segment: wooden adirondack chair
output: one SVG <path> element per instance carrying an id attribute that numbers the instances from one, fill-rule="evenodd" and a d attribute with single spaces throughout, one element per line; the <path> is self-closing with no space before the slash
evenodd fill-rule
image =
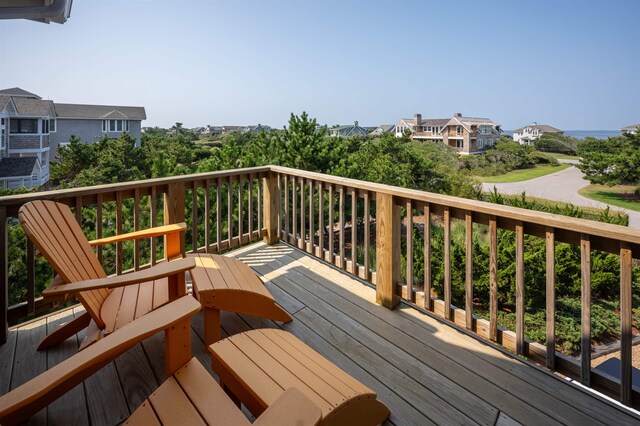
<path id="1" fill-rule="evenodd" d="M 86 309 L 86 313 L 54 330 L 38 346 L 39 351 L 56 345 L 84 328 L 88 327 L 81 349 L 132 321 L 186 293 L 185 272 L 195 266 L 193 259 L 182 259 L 163 262 L 151 268 L 108 278 L 92 248 L 98 245 L 143 238 L 165 236 L 165 259 L 169 260 L 181 257 L 180 234 L 187 228 L 184 223 L 158 227 L 115 236 L 89 242 L 68 206 L 52 201 L 36 200 L 23 205 L 19 211 L 20 222 L 26 234 L 40 252 L 54 268 L 58 275 L 43 293 L 44 297 L 74 294 Z"/>
<path id="2" fill-rule="evenodd" d="M 251 425 L 249 421 L 213 378 L 191 354 L 189 318 L 200 310 L 200 304 L 192 297 L 186 295 L 128 324 L 105 338 L 10 392 L 0 397 L 0 425 L 20 424 L 61 396 L 140 341 L 160 331 L 165 330 L 165 355 L 167 380 L 136 410 L 125 424 L 192 424 Z M 318 425 L 322 415 L 320 409 L 295 388 L 290 388 L 252 424 L 256 426 L 282 425 L 286 426 Z"/>

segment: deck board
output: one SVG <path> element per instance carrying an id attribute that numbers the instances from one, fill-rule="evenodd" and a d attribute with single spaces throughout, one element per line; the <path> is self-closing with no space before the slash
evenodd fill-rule
<path id="1" fill-rule="evenodd" d="M 261 276 L 277 302 L 295 318 L 289 324 L 226 312 L 221 315 L 223 337 L 254 328 L 280 327 L 292 333 L 360 381 L 377 392 L 378 396 L 392 411 L 387 424 L 481 424 L 485 425 L 548 424 L 627 424 L 638 422 L 637 418 L 541 369 L 532 366 L 433 317 L 404 304 L 392 312 L 375 304 L 375 290 L 337 269 L 285 244 L 270 246 L 259 243 L 233 251 L 230 255 L 243 260 Z M 118 424 L 164 380 L 164 334 L 159 332 L 111 363 L 31 421 L 36 424 L 80 424 L 109 425 Z M 82 338 L 82 332 L 47 353 L 37 353 L 35 348 L 46 331 L 75 313 L 72 308 L 12 329 L 7 344 L 0 346 L 0 393 L 6 392 L 10 383 L 12 388 L 73 354 Z M 194 355 L 212 373 L 208 354 L 203 343 L 203 316 L 200 312 L 192 321 L 192 350 Z M 83 310 L 75 308 L 76 316 Z"/>

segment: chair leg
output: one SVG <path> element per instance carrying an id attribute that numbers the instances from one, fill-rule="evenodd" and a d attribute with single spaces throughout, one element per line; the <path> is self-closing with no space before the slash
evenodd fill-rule
<path id="1" fill-rule="evenodd" d="M 39 351 L 48 349 L 58 344 L 87 327 L 91 321 L 91 317 L 89 313 L 85 312 L 80 316 L 62 325 L 45 337 L 40 344 L 37 349 Z"/>
<path id="2" fill-rule="evenodd" d="M 204 314 L 205 344 L 207 347 L 221 339 L 221 327 L 220 310 L 213 308 L 204 307 Z"/>
<path id="3" fill-rule="evenodd" d="M 227 387 L 221 380 L 220 384 L 222 388 L 224 391 L 234 403 L 238 408 L 241 408 L 241 402 L 239 398 L 231 391 L 229 387 Z"/>

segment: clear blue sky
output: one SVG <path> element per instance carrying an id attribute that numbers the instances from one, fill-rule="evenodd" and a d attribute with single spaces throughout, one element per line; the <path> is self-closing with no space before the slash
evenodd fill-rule
<path id="1" fill-rule="evenodd" d="M 357 120 L 363 125 L 391 124 L 418 111 L 425 117 L 448 117 L 457 111 L 469 116 L 486 116 L 510 129 L 535 121 L 567 129 L 614 129 L 640 122 L 640 0 L 502 0 L 380 1 L 375 0 L 311 1 L 260 0 L 254 1 L 102 1 L 74 0 L 70 19 L 64 25 L 47 25 L 24 20 L 0 21 L 0 87 L 20 87 L 59 102 L 134 105 L 146 106 L 148 119 L 143 125 L 168 127 L 180 120 L 187 128 L 209 124 L 267 124 L 281 128 L 291 113 L 305 110 L 323 124 L 344 124 Z"/>

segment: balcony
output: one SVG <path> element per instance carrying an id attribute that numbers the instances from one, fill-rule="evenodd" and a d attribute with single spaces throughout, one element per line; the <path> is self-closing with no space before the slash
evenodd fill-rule
<path id="1" fill-rule="evenodd" d="M 270 166 L 0 198 L 0 256 L 0 280 L 4 313 L 0 350 L 2 394 L 76 352 L 79 340 L 71 339 L 43 354 L 34 349 L 48 328 L 81 310 L 37 298 L 37 283 L 49 274 L 29 242 L 24 247 L 26 294 L 23 302 L 8 307 L 9 253 L 15 241 L 17 209 L 31 199 L 54 199 L 72 206 L 90 238 L 107 236 L 160 223 L 187 222 L 189 228 L 183 244 L 183 251 L 226 252 L 251 266 L 263 279 L 278 302 L 295 317 L 293 322 L 284 325 L 234 314 L 223 314 L 223 332 L 231 335 L 249 328 L 283 327 L 374 390 L 391 411 L 390 424 L 472 423 L 503 424 L 512 420 L 522 423 L 603 423 L 626 424 L 639 421 L 640 417 L 588 389 L 592 388 L 637 409 L 639 392 L 631 383 L 631 286 L 633 262 L 640 258 L 640 232 L 617 226 L 274 166 Z M 555 351 L 555 246 L 562 243 L 580 247 L 583 290 L 590 288 L 590 253 L 596 250 L 619 254 L 622 380 L 591 368 L 591 292 L 582 291 L 582 352 L 579 359 Z M 128 352 L 33 419 L 39 423 L 75 420 L 82 423 L 117 424 L 157 387 L 163 376 L 162 335 L 156 335 Z M 524 330 L 526 284 L 525 237 L 539 239 L 546 247 L 546 346 L 526 340 Z M 470 272 L 475 268 L 472 235 L 479 228 L 486 230 L 491 255 L 487 267 L 491 272 L 488 320 L 477 315 L 473 297 L 476 286 L 468 272 L 462 306 L 454 306 L 452 269 L 461 267 Z M 498 250 L 501 239 L 514 237 L 516 320 L 514 331 L 498 327 Z M 128 246 L 118 243 L 113 250 L 98 248 L 98 256 L 107 270 L 119 274 L 155 263 L 162 242 L 153 239 Z M 461 224 L 467 249 L 465 265 L 452 265 L 453 222 Z M 192 323 L 193 351 L 205 366 L 210 366 L 203 342 L 203 319 L 200 315 Z M 432 238 L 436 224 L 444 233 L 442 258 L 434 258 Z M 443 290 L 437 291 L 430 272 L 436 262 L 444 262 Z M 424 251 L 424 280 L 417 283 L 413 252 Z M 562 377 L 570 377 L 584 386 L 573 384 Z"/>

